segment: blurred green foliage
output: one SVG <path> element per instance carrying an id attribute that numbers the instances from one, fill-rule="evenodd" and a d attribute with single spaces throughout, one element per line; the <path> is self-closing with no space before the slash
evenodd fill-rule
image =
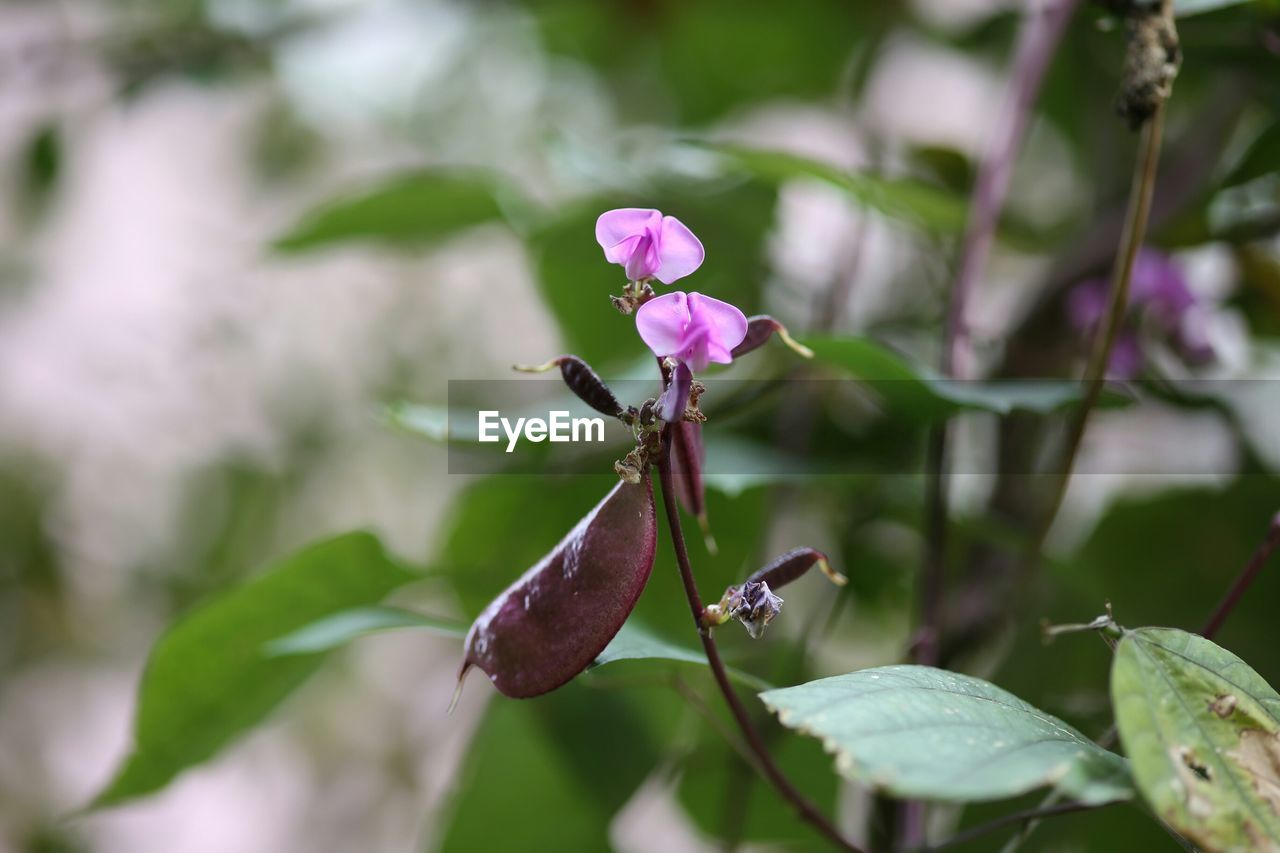
<path id="1" fill-rule="evenodd" d="M 948 144 L 868 137 L 870 168 L 854 172 L 767 146 L 724 145 L 716 132 L 768 104 L 802 105 L 854 122 L 880 58 L 903 40 L 959 55 L 1003 75 L 1020 19 L 1012 10 L 949 26 L 907 4 L 535 0 L 486 5 L 470 15 L 520 14 L 547 58 L 588 77 L 617 121 L 617 136 L 658 137 L 659 167 L 609 163 L 610 180 L 585 179 L 563 196 L 505 164 L 451 163 L 412 135 L 415 115 L 395 122 L 396 141 L 421 155 L 325 193 L 326 144 L 346 157 L 341 131 L 317 125 L 281 95 L 274 61 L 296 35 L 342 25 L 342 17 L 292 16 L 272 3 L 269 27 L 231 27 L 204 2 L 138 3 L 99 49 L 120 94 L 135 100 L 174 80 L 229 87 L 264 81 L 273 90 L 256 156 L 273 181 L 323 199 L 272 238 L 281 263 L 348 242 L 410 255 L 429 251 L 474 227 L 502 223 L 523 242 L 539 296 L 566 347 L 602 369 L 626 370 L 644 351 L 605 297 L 621 288 L 622 271 L 604 262 L 592 234 L 595 217 L 613 206 L 655 206 L 684 220 L 709 248 L 706 264 L 687 285 L 755 312 L 784 306 L 794 333 L 810 332 L 822 366 L 799 367 L 790 352 L 756 353 L 750 370 L 787 378 L 835 368 L 862 379 L 899 380 L 796 413 L 784 394 L 707 428 L 708 441 L 745 449 L 805 449 L 814 459 L 854 459 L 867 477 L 796 479 L 766 474 L 707 496 L 719 553 L 690 537 L 702 595 L 713 599 L 801 535 L 824 537 L 851 585 L 839 594 L 799 587 L 780 623 L 761 644 L 721 631 L 726 656 L 741 670 L 782 685 L 888 662 L 903 650 L 923 541 L 920 478 L 926 429 L 963 409 L 1052 432 L 1074 395 L 1034 386 L 953 389 L 934 377 L 935 338 L 975 169 L 972 155 Z M 812 850 L 819 843 L 742 759 L 704 669 L 655 659 L 593 670 L 557 693 L 526 702 L 491 701 L 427 843 L 442 850 L 593 850 L 609 848 L 614 818 L 648 779 L 670 787 L 695 828 L 728 848 L 753 840 Z M 190 569 L 172 575 L 139 565 L 137 587 L 155 591 L 173 615 L 213 595 L 213 601 L 161 637 L 142 685 L 136 756 L 101 802 L 141 795 L 209 756 L 264 717 L 320 664 L 322 654 L 260 656 L 262 646 L 382 597 L 412 577 L 369 538 L 335 540 L 237 587 L 275 541 L 283 508 L 304 506 L 302 484 L 326 441 L 299 429 L 281 470 L 238 459 L 223 461 L 191 482 L 175 556 Z M 1107 506 L 1092 533 L 1039 577 L 1034 607 L 1010 615 L 1010 630 L 965 663 L 1017 696 L 1098 738 L 1109 728 L 1108 648 L 1088 635 L 1041 643 L 1039 619 L 1072 623 L 1095 617 L 1109 600 L 1121 624 L 1195 627 L 1252 550 L 1280 502 L 1280 480 L 1253 456 L 1222 486 L 1157 489 Z M 1150 241 L 1164 249 L 1210 247 L 1228 259 L 1237 287 L 1230 299 L 1260 351 L 1280 337 L 1280 265 L 1275 261 L 1280 155 L 1280 75 L 1274 2 L 1179 1 L 1184 65 L 1170 109 L 1169 146 Z M 1001 245 L 1034 260 L 1020 285 L 1040 305 L 993 374 L 1022 375 L 1017 354 L 1035 351 L 1035 375 L 1072 377 L 1073 332 L 1060 313 L 1063 289 L 1110 264 L 1132 159 L 1133 136 L 1110 115 L 1121 59 L 1121 28 L 1096 7 L 1082 4 L 1037 101 L 1033 137 L 1053 144 L 1020 162 L 1014 182 L 1036 194 L 1039 168 L 1064 170 L 1074 191 L 1028 222 L 1008 210 Z M 425 560 L 436 583 L 434 604 L 468 619 L 552 547 L 613 482 L 604 458 L 600 477 L 484 476 L 460 489 Z M 891 227 L 916 254 L 888 287 L 907 295 L 896 309 L 860 323 L 855 337 L 835 319 L 797 309 L 800 276 L 770 260 L 787 189 L 815 185 L 836 189 L 853 209 Z M 6 456 L 0 464 L 0 666 L 16 669 L 76 640 L 60 610 L 67 595 L 45 471 Z M 1016 559 L 1030 536 L 1032 500 L 1021 515 L 980 508 L 953 524 L 951 582 L 958 603 L 1003 596 L 1006 586 L 975 555 Z M 1040 849 L 1173 849 L 1173 842 L 1137 808 L 1124 806 L 1047 821 L 1033 836 Z M 38 212 L 57 202 L 72 176 L 73 126 L 53 120 L 34 128 L 15 159 L 17 208 Z M 697 649 L 669 541 L 661 536 L 657 566 L 631 623 L 665 649 Z M 1274 685 L 1280 676 L 1270 604 L 1280 595 L 1280 571 L 1265 572 L 1219 639 Z M 835 810 L 841 785 L 820 745 L 775 726 L 753 703 L 782 766 L 825 811 Z M 1008 429 L 997 434 L 1002 483 L 1026 474 L 1025 450 Z M 565 137 L 554 127 L 531 139 L 530 160 L 550 174 Z M 1034 797 L 965 808 L 957 825 L 972 825 L 1039 801 Z M 323 648 L 411 619 L 343 623 Z M 405 367 L 411 397 L 441 383 L 429 364 Z M 462 90 L 418 94 L 420 110 L 483 98 Z M 231 510 L 210 522 L 213 493 L 223 494 Z M 868 820 L 877 843 L 890 831 L 878 811 Z M 1222 424 L 1243 447 L 1252 443 L 1235 420 Z M 400 407 L 398 375 L 385 402 Z M 30 849 L 61 846 L 40 836 Z M 961 849 L 991 849 L 993 837 Z"/>

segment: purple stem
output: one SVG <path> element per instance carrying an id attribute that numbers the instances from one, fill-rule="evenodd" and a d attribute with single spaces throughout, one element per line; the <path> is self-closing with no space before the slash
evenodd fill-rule
<path id="1" fill-rule="evenodd" d="M 970 335 L 966 317 L 966 310 L 973 290 L 984 271 L 1007 194 L 1014 165 L 1043 79 L 1078 0 L 1058 0 L 1028 10 L 1020 31 L 1002 112 L 978 168 L 957 275 L 951 292 L 943 370 L 954 378 L 963 379 L 970 375 Z"/>
<path id="2" fill-rule="evenodd" d="M 1200 632 L 1203 637 L 1211 640 L 1218 632 L 1265 564 L 1280 545 L 1280 512 L 1271 521 L 1267 533 L 1234 583 L 1224 596 Z"/>
<path id="3" fill-rule="evenodd" d="M 1002 110 L 978 167 L 956 277 L 952 287 L 942 357 L 943 373 L 958 380 L 971 376 L 971 339 L 965 313 L 972 293 L 985 268 L 1008 191 L 1011 176 L 1043 79 L 1079 0 L 1057 0 L 1027 11 L 1020 29 Z M 926 508 L 928 539 L 922 576 L 920 622 L 913 657 L 917 664 L 938 665 L 945 577 L 946 481 L 944 473 L 949 431 L 945 424 L 930 430 Z M 925 810 L 921 802 L 905 802 L 899 816 L 902 846 L 913 849 L 924 842 Z"/>
<path id="4" fill-rule="evenodd" d="M 668 527 L 685 591 L 709 666 L 731 712 L 747 743 L 759 762 L 761 770 L 778 792 L 797 812 L 801 818 L 812 825 L 829 840 L 843 850 L 860 853 L 860 849 L 846 839 L 814 804 L 798 791 L 777 765 L 732 685 L 710 630 L 702 622 L 704 607 L 697 588 L 683 535 L 675 496 L 670 456 L 672 444 L 672 426 L 666 425 L 662 434 L 662 453 L 657 464 Z"/>

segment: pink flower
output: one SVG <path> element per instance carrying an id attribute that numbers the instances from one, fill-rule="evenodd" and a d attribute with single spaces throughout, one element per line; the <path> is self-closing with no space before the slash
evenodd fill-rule
<path id="1" fill-rule="evenodd" d="M 704 249 L 697 237 L 681 222 L 654 209 L 623 208 L 609 211 L 599 216 L 596 226 L 596 238 L 609 262 L 623 264 L 629 281 L 640 281 L 654 276 L 667 285 L 695 271 L 704 261 Z"/>
<path id="2" fill-rule="evenodd" d="M 674 292 L 651 299 L 640 307 L 636 315 L 637 329 L 642 339 L 658 357 L 672 357 L 684 362 L 694 371 L 701 371 L 711 362 L 729 364 L 732 360 L 731 351 L 746 337 L 747 323 L 744 313 L 731 304 L 697 293 Z"/>
<path id="3" fill-rule="evenodd" d="M 1214 360 L 1215 352 L 1209 336 L 1210 314 L 1208 308 L 1193 292 L 1183 271 L 1169 256 L 1145 247 L 1137 256 L 1132 272 L 1124 321 L 1114 345 L 1108 367 L 1108 376 L 1117 379 L 1132 379 L 1140 374 L 1146 362 L 1143 341 L 1138 332 L 1146 328 L 1172 345 L 1188 364 L 1201 364 Z M 1071 325 L 1085 336 L 1093 336 L 1109 306 L 1110 282 L 1104 278 L 1094 278 L 1078 283 L 1068 295 L 1066 302 L 1066 314 Z"/>

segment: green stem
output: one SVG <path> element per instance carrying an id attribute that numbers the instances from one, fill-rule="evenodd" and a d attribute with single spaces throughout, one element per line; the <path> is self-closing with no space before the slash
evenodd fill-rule
<path id="1" fill-rule="evenodd" d="M 1161 103 L 1143 128 L 1139 157 L 1135 167 L 1118 258 L 1112 274 L 1109 303 L 1091 353 L 1082 382 L 1082 401 L 1075 411 L 1057 463 L 1050 473 L 1055 479 L 1049 502 L 1035 535 L 1030 553 L 1031 561 L 1038 563 L 1046 540 L 1064 500 L 1089 418 L 1096 407 L 1104 387 L 1106 372 L 1117 335 L 1125 317 L 1132 274 L 1137 255 L 1145 239 L 1158 167 L 1164 120 L 1164 104 Z M 1032 571 L 1023 572 L 1024 584 L 1029 582 Z"/>
<path id="2" fill-rule="evenodd" d="M 1075 802 L 1044 804 L 1039 806 L 1007 814 L 959 833 L 939 844 L 919 849 L 930 850 L 940 850 L 966 843 L 1012 825 L 1023 824 L 1048 817 L 1100 808 L 1114 803 L 1091 804 Z"/>

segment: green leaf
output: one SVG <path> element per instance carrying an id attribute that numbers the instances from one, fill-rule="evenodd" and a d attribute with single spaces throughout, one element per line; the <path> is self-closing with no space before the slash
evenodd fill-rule
<path id="1" fill-rule="evenodd" d="M 1176 17 L 1185 17 L 1205 13 L 1232 6 L 1241 5 L 1255 0 L 1174 0 L 1174 12 Z"/>
<path id="2" fill-rule="evenodd" d="M 864 782 L 895 796 L 966 802 L 1011 797 L 1048 785 L 1081 802 L 1100 804 L 1132 796 L 1125 759 L 1100 747 L 1061 720 L 980 679 L 930 667 L 902 665 L 875 668 L 763 693 L 760 698 L 787 726 L 822 739 L 827 750 L 837 756 L 837 771 L 852 780 Z"/>
<path id="3" fill-rule="evenodd" d="M 678 796 L 685 811 L 703 833 L 722 840 L 721 849 L 763 849 L 781 851 L 826 850 L 813 827 L 799 818 L 790 804 L 778 797 L 769 784 L 728 742 L 723 734 L 707 727 L 680 765 Z M 801 785 L 806 796 L 825 813 L 835 813 L 841 779 L 829 771 L 830 759 L 815 740 L 781 736 L 770 743 L 770 752 L 783 773 Z M 762 845 L 749 842 L 769 842 Z"/>
<path id="4" fill-rule="evenodd" d="M 497 697 L 490 703 L 461 770 L 455 778 L 450 805 L 435 831 L 441 836 L 429 848 L 449 851 L 590 851 L 611 849 L 608 832 L 613 818 L 667 757 L 664 747 L 676 736 L 684 713 L 682 700 L 670 690 L 599 690 L 574 682 L 543 696 L 517 702 Z"/>
<path id="5" fill-rule="evenodd" d="M 394 426 L 437 443 L 445 443 L 460 438 L 450 431 L 448 407 L 443 406 L 405 402 L 389 403 L 384 409 L 384 416 L 387 422 Z"/>
<path id="6" fill-rule="evenodd" d="M 817 358 L 842 369 L 865 381 L 884 402 L 889 413 L 921 421 L 941 420 L 961 410 L 975 410 L 1006 414 L 1019 409 L 1046 414 L 1078 401 L 1080 395 L 1080 383 L 1066 380 L 1011 380 L 1000 382 L 955 381 L 942 378 L 927 370 L 911 365 L 906 359 L 880 344 L 863 337 L 818 338 L 806 337 L 802 342 L 813 350 Z"/>
<path id="7" fill-rule="evenodd" d="M 111 782 L 94 800 L 94 807 L 113 805 L 159 790 L 183 770 L 207 760 L 261 720 L 317 669 L 325 657 L 321 653 L 270 658 L 262 655 L 262 647 L 270 641 L 352 606 L 376 603 L 394 589 L 417 577 L 390 558 L 374 536 L 361 532 L 339 536 L 299 551 L 245 584 L 209 602 L 175 623 L 155 643 L 142 680 L 134 724 L 134 748 Z"/>
<path id="8" fill-rule="evenodd" d="M 873 45 L 896 14 L 906 15 L 892 6 L 823 0 L 801 4 L 753 4 L 748 15 L 735 0 L 708 0 L 664 6 L 659 14 L 638 16 L 633 5 L 572 0 L 540 0 L 527 6 L 538 25 L 540 41 L 554 54 L 566 54 L 585 66 L 595 66 L 614 92 L 613 108 L 621 112 L 624 124 L 673 120 L 681 126 L 704 125 L 736 109 L 779 98 L 804 100 L 856 95 L 867 56 L 875 56 Z M 644 87 L 631 85 L 642 74 Z"/>
<path id="9" fill-rule="evenodd" d="M 761 180 L 774 183 L 797 179 L 811 179 L 823 182 L 842 190 L 856 203 L 891 218 L 907 221 L 927 230 L 944 233 L 957 233 L 963 229 L 967 215 L 967 205 L 963 198 L 920 181 L 904 178 L 888 178 L 864 172 L 848 172 L 826 163 L 785 152 L 750 148 L 736 145 L 708 144 L 710 148 L 724 155 L 731 164 Z"/>
<path id="10" fill-rule="evenodd" d="M 421 614 L 390 606 L 367 606 L 340 611 L 269 642 L 264 647 L 264 653 L 269 656 L 285 656 L 330 651 L 369 634 L 403 628 L 422 628 L 447 636 L 460 638 L 466 635 L 468 625 L 451 620 Z"/>
<path id="11" fill-rule="evenodd" d="M 707 661 L 704 653 L 674 644 L 653 634 L 643 627 L 628 621 L 590 667 L 588 672 L 611 663 L 630 660 L 664 660 L 707 666 Z M 771 689 L 772 685 L 760 678 L 730 667 L 727 671 L 731 678 L 752 689 L 761 691 Z"/>
<path id="12" fill-rule="evenodd" d="M 1241 659 L 1204 638 L 1176 629 L 1144 628 L 1125 633 L 1117 648 L 1111 673 L 1111 690 L 1118 730 L 1130 760 L 1138 787 L 1157 815 L 1196 844 L 1208 850 L 1250 850 L 1280 848 L 1280 695 Z"/>
<path id="13" fill-rule="evenodd" d="M 274 242 L 274 248 L 281 251 L 300 251 L 355 240 L 370 240 L 402 246 L 423 245 L 455 234 L 469 227 L 504 219 L 504 208 L 521 205 L 512 189 L 493 175 L 474 171 L 428 170 L 393 177 L 371 187 L 344 194 L 307 213 L 295 227 Z"/>
<path id="14" fill-rule="evenodd" d="M 457 779 L 448 813 L 437 825 L 441 835 L 430 848 L 442 851 L 514 850 L 518 851 L 607 849 L 611 812 L 592 798 L 591 791 L 567 765 L 555 741 L 548 736 L 538 707 L 529 702 L 517 702 L 498 698 L 489 704 Z"/>
<path id="15" fill-rule="evenodd" d="M 1267 175 L 1274 175 L 1280 167 L 1280 121 L 1268 126 L 1255 137 L 1220 184 L 1222 188 L 1237 186 Z"/>

